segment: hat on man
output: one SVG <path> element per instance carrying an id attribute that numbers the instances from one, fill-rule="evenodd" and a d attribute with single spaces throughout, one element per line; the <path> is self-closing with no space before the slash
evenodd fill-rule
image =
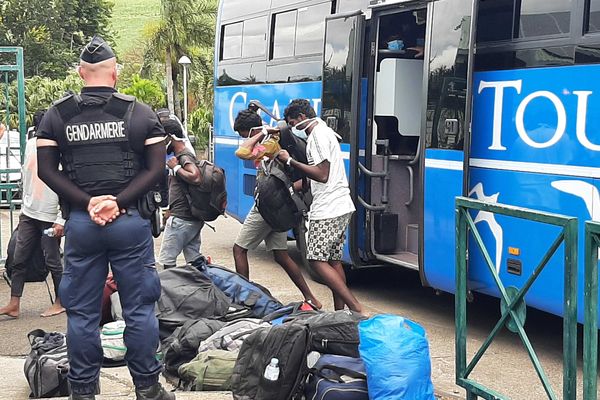
<path id="1" fill-rule="evenodd" d="M 86 45 L 82 51 L 80 58 L 83 61 L 91 64 L 95 64 L 112 58 L 116 57 L 113 51 L 109 45 L 99 36 L 95 35 L 90 42 Z"/>
<path id="2" fill-rule="evenodd" d="M 169 118 L 162 123 L 166 133 L 174 140 L 179 141 L 185 141 L 185 136 L 183 132 L 182 126 L 176 119 Z"/>

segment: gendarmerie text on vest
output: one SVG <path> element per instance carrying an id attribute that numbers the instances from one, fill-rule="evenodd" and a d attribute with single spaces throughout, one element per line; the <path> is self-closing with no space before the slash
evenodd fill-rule
<path id="1" fill-rule="evenodd" d="M 125 138 L 124 123 L 126 121 L 121 120 L 119 121 L 113 121 L 89 123 L 74 124 L 70 124 L 65 127 L 65 134 L 69 142 L 87 142 L 108 139 Z"/>

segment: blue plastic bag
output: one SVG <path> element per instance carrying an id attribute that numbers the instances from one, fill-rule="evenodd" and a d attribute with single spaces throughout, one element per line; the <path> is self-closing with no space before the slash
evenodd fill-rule
<path id="1" fill-rule="evenodd" d="M 379 315 L 359 323 L 359 332 L 360 340 L 359 351 L 366 367 L 369 396 L 370 400 L 435 400 L 434 391 L 431 379 L 431 366 L 428 342 L 423 328 L 416 323 L 402 317 L 391 315 Z"/>

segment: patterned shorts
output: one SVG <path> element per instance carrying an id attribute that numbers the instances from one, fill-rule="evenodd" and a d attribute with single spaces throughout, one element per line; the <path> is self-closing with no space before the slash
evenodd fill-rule
<path id="1" fill-rule="evenodd" d="M 307 259 L 319 261 L 337 261 L 342 259 L 343 253 L 343 247 L 346 236 L 346 229 L 349 223 L 352 212 L 344 215 L 330 219 L 318 220 L 311 220 L 309 224 L 308 240 L 307 245 Z"/>

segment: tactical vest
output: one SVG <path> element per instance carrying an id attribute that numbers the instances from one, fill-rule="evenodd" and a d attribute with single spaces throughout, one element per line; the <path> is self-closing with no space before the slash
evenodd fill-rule
<path id="1" fill-rule="evenodd" d="M 86 96 L 82 99 L 79 95 L 72 95 L 58 101 L 55 105 L 62 119 L 63 127 L 57 134 L 57 140 L 61 154 L 61 165 L 70 180 L 87 193 L 93 195 L 116 194 L 125 188 L 142 167 L 142 156 L 133 151 L 129 142 L 129 129 L 131 117 L 135 103 L 135 97 L 114 93 L 108 98 Z"/>

